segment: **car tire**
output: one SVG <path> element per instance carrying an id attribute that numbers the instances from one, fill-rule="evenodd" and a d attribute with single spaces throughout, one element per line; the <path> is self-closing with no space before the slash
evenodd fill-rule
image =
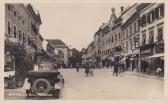
<path id="1" fill-rule="evenodd" d="M 38 92 L 37 90 L 37 86 L 39 82 L 41 82 L 45 83 L 47 87 L 45 91 L 45 92 L 42 93 L 47 94 L 48 94 L 51 88 L 50 82 L 46 79 L 41 78 L 36 80 L 35 80 L 33 84 L 32 89 Z"/>

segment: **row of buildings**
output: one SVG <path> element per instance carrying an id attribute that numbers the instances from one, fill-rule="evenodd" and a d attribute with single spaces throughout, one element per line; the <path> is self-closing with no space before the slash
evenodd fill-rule
<path id="1" fill-rule="evenodd" d="M 135 3 L 135 4 L 127 8 L 121 7 L 121 12 L 119 16 L 117 17 L 115 13 L 115 8 L 111 9 L 112 13 L 109 20 L 105 23 L 103 23 L 95 33 L 94 36 L 94 40 L 90 43 L 86 49 L 83 49 L 82 61 L 83 65 L 87 63 L 91 64 L 97 67 L 108 67 L 113 66 L 114 60 L 117 60 L 124 63 L 127 70 L 137 71 L 141 72 L 145 72 L 151 74 L 156 74 L 156 68 L 160 67 L 164 72 L 164 3 Z"/>
<path id="2" fill-rule="evenodd" d="M 40 26 L 42 23 L 40 15 L 38 11 L 34 9 L 32 5 L 30 4 L 25 4 L 17 3 L 13 4 L 11 3 L 7 3 L 9 4 L 5 4 L 5 37 L 4 44 L 5 42 L 4 60 L 5 58 L 4 65 L 4 77 L 5 87 L 9 86 L 8 85 L 8 82 L 12 82 L 10 81 L 16 82 L 17 86 L 22 86 L 25 76 L 26 78 L 26 74 L 29 70 L 33 70 L 35 65 L 44 61 L 48 61 L 57 63 L 60 67 L 62 66 L 66 67 L 68 66 L 70 54 L 69 55 L 70 50 L 66 44 L 60 40 L 58 39 L 44 39 L 40 33 Z M 46 45 L 43 44 L 46 42 Z"/>

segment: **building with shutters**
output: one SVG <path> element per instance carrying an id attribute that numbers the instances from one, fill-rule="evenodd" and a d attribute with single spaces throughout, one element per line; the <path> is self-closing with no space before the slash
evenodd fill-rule
<path id="1" fill-rule="evenodd" d="M 156 69 L 160 67 L 162 70 L 163 73 L 164 69 L 164 31 L 164 4 L 162 3 L 152 3 L 146 6 L 147 7 L 139 8 L 140 10 L 141 8 L 140 15 L 140 66 L 141 72 L 143 72 L 151 74 L 156 74 Z"/>

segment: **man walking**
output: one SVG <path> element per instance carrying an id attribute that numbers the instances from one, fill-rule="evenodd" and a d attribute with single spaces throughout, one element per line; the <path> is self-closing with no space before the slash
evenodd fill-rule
<path id="1" fill-rule="evenodd" d="M 114 63 L 114 68 L 113 75 L 118 76 L 118 62 L 116 60 Z"/>
<path id="2" fill-rule="evenodd" d="M 76 66 L 76 71 L 79 72 L 79 63 L 77 63 Z"/>

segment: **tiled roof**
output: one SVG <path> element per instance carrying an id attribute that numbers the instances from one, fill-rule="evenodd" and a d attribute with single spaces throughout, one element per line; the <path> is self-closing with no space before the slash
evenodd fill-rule
<path id="1" fill-rule="evenodd" d="M 47 42 L 52 45 L 66 45 L 62 40 L 58 39 L 46 39 Z"/>

